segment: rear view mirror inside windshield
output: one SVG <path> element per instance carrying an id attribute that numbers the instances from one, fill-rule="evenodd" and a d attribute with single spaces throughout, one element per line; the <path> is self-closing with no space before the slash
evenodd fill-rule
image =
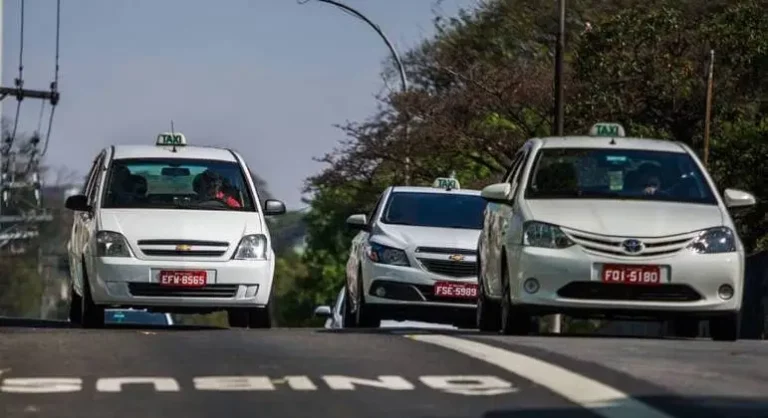
<path id="1" fill-rule="evenodd" d="M 190 171 L 188 168 L 178 167 L 164 167 L 161 171 L 162 176 L 177 177 L 182 177 L 190 175 Z"/>

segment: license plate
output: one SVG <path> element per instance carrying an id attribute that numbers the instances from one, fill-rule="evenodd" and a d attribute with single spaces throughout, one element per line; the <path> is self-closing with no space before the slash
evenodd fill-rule
<path id="1" fill-rule="evenodd" d="M 159 281 L 160 285 L 172 287 L 204 287 L 207 283 L 207 271 L 190 271 L 186 270 L 182 271 L 174 271 L 164 270 L 159 272 Z"/>
<path id="2" fill-rule="evenodd" d="M 618 283 L 638 285 L 657 285 L 661 284 L 661 270 L 659 266 L 633 265 L 619 265 L 607 264 L 603 266 L 602 281 L 609 283 Z"/>
<path id="3" fill-rule="evenodd" d="M 440 282 L 439 282 L 434 285 L 434 294 L 436 297 L 455 298 L 465 298 L 469 299 L 477 297 L 477 285 L 470 283 Z"/>

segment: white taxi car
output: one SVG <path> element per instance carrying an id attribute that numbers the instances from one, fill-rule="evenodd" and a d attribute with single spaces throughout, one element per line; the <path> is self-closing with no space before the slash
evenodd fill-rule
<path id="1" fill-rule="evenodd" d="M 476 243 L 482 227 L 483 211 L 487 204 L 478 190 L 462 190 L 454 178 L 438 178 L 432 187 L 413 187 L 391 186 L 382 193 L 373 211 L 367 216 L 363 214 L 352 215 L 347 220 L 348 225 L 361 230 L 352 242 L 346 269 L 346 299 L 343 322 L 345 327 L 379 327 L 382 319 L 405 320 L 455 324 L 462 327 L 474 327 L 477 288 L 476 283 Z"/>
<path id="2" fill-rule="evenodd" d="M 537 138 L 529 140 L 518 152 L 502 183 L 486 186 L 481 195 L 489 201 L 479 247 L 480 264 L 477 321 L 482 330 L 501 330 L 507 334 L 524 334 L 530 332 L 537 316 L 558 313 L 579 317 L 637 318 L 670 321 L 676 335 L 697 337 L 701 320 L 708 320 L 713 340 L 737 340 L 744 280 L 744 250 L 728 210 L 755 204 L 752 194 L 728 188 L 721 195 L 702 163 L 688 146 L 679 142 L 625 137 L 622 125 L 601 123 L 591 127 L 590 136 Z"/>
<path id="3" fill-rule="evenodd" d="M 248 166 L 238 153 L 229 149 L 187 145 L 183 133 L 164 133 L 159 135 L 155 145 L 116 145 L 103 149 L 94 160 L 82 193 L 67 198 L 66 207 L 76 212 L 68 246 L 71 278 L 70 321 L 90 328 L 104 326 L 105 308 L 136 308 L 159 312 L 200 313 L 227 310 L 230 326 L 270 328 L 270 305 L 275 261 L 265 216 L 283 214 L 285 205 L 278 200 L 266 200 L 262 206 Z"/>

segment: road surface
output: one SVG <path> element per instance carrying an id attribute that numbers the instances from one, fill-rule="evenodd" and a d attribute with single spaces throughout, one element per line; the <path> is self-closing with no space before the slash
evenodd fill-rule
<path id="1" fill-rule="evenodd" d="M 568 417 L 768 417 L 768 342 L 754 341 L 719 343 L 706 340 L 656 340 L 652 339 L 554 336 L 512 337 L 435 329 L 324 330 L 310 329 L 237 330 L 204 328 L 143 328 L 123 326 L 102 330 L 75 329 L 63 323 L 7 323 L 0 322 L 0 411 L 3 418 L 32 417 L 82 418 L 155 417 L 334 417 L 481 417 L 485 418 Z"/>

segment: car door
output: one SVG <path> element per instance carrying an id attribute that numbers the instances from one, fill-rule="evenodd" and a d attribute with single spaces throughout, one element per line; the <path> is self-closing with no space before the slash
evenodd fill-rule
<path id="1" fill-rule="evenodd" d="M 486 207 L 483 232 L 484 238 L 483 252 L 481 259 L 487 294 L 493 297 L 501 297 L 500 273 L 502 240 L 503 234 L 503 229 L 505 225 L 505 217 L 508 211 L 508 205 L 494 202 L 489 202 Z M 523 149 L 517 152 L 509 169 L 503 178 L 503 182 L 509 182 L 518 170 L 523 160 Z"/>
<path id="2" fill-rule="evenodd" d="M 68 244 L 70 272 L 74 287 L 82 296 L 82 268 L 84 256 L 84 251 L 87 244 L 87 239 L 85 234 L 86 224 L 92 215 L 87 212 L 74 212 L 73 217 L 73 221 L 69 244 Z M 104 153 L 102 152 L 95 157 L 93 163 L 81 192 L 83 194 L 87 196 L 92 189 L 99 175 Z"/>
<path id="3" fill-rule="evenodd" d="M 85 193 L 87 198 L 88 204 L 92 209 L 90 212 L 81 212 L 81 227 L 79 232 L 81 243 L 81 250 L 86 267 L 89 271 L 93 271 L 92 265 L 93 254 L 91 253 L 93 248 L 92 243 L 95 238 L 95 235 L 98 228 L 99 204 L 99 199 L 105 171 L 104 166 L 107 152 L 103 152 L 98 159 L 93 179 Z"/>
<path id="4" fill-rule="evenodd" d="M 517 170 L 509 180 L 512 187 L 510 203 L 505 206 L 503 218 L 505 223 L 502 230 L 502 246 L 506 252 L 507 269 L 508 277 L 513 278 L 518 277 L 517 273 L 522 246 L 523 227 L 524 223 L 527 219 L 522 206 L 523 202 L 521 196 L 529 175 L 530 170 L 529 167 L 534 154 L 532 145 L 528 145 L 522 150 L 523 154 L 523 159 Z M 512 296 L 516 293 L 512 291 Z"/>
<path id="5" fill-rule="evenodd" d="M 365 259 L 365 244 L 370 236 L 370 232 L 361 230 L 353 239 L 351 243 L 350 252 L 346 268 L 347 278 L 347 284 L 354 302 L 358 300 L 358 275 L 360 272 L 360 265 Z M 368 226 L 369 230 L 372 229 L 375 222 L 375 217 L 387 192 L 385 190 L 379 197 L 374 207 L 367 217 Z"/>

